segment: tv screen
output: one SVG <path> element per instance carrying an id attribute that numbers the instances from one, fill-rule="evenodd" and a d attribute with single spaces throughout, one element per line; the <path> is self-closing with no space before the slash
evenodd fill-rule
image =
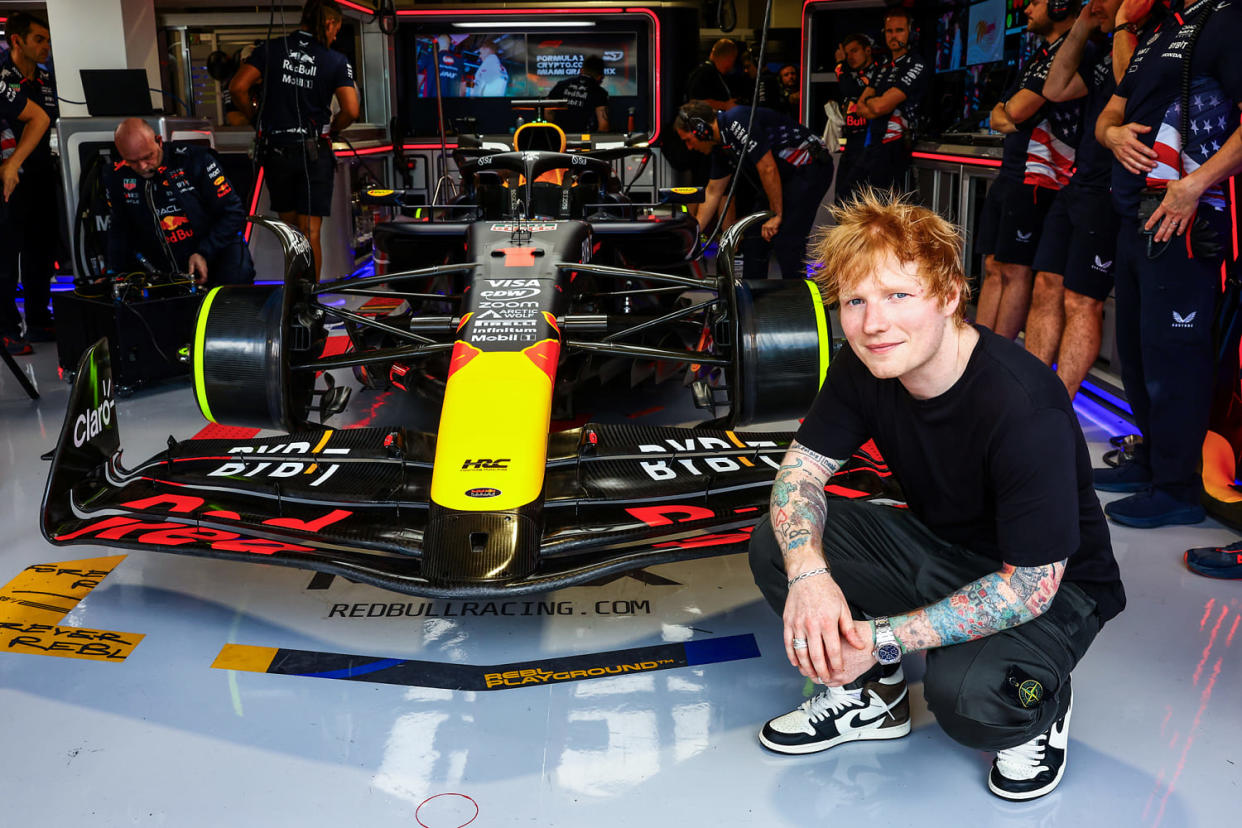
<path id="1" fill-rule="evenodd" d="M 1004 44 L 1006 0 L 986 0 L 971 6 L 967 29 L 968 35 L 967 40 L 966 63 L 972 65 L 1002 60 L 1004 55 Z"/>
<path id="2" fill-rule="evenodd" d="M 543 97 L 561 80 L 579 75 L 585 57 L 596 55 L 603 59 L 605 66 L 604 88 L 613 96 L 638 96 L 638 39 L 635 33 L 603 32 L 560 34 L 509 34 L 494 32 L 474 34 L 421 34 L 415 38 L 417 61 L 417 97 L 425 99 L 436 97 L 435 60 L 439 57 L 439 94 L 445 98 L 502 98 Z"/>

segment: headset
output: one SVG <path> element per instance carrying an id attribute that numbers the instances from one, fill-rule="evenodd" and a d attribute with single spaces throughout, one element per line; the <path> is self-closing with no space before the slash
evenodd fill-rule
<path id="1" fill-rule="evenodd" d="M 1055 22 L 1059 22 L 1063 21 L 1069 17 L 1075 4 L 1075 0 L 1048 0 L 1047 7 L 1047 12 L 1050 19 Z"/>
<path id="2" fill-rule="evenodd" d="M 676 121 L 680 124 L 696 138 L 701 141 L 709 141 L 714 137 L 710 122 L 702 117 L 690 114 L 685 105 L 678 113 Z"/>
<path id="3" fill-rule="evenodd" d="M 712 139 L 712 131 L 709 124 L 703 119 L 696 116 L 687 119 L 688 124 L 693 135 L 699 140 L 705 141 Z"/>

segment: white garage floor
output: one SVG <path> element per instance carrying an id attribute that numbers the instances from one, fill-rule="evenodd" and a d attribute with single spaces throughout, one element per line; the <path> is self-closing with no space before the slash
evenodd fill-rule
<path id="1" fill-rule="evenodd" d="M 599 826 L 810 825 L 1163 826 L 1174 827 L 1235 825 L 1242 782 L 1242 634 L 1242 582 L 1212 582 L 1183 569 L 1183 549 L 1235 540 L 1220 524 L 1142 532 L 1113 526 L 1113 540 L 1129 596 L 1130 609 L 1107 626 L 1075 675 L 1076 700 L 1067 776 L 1057 793 L 1030 804 L 1011 804 L 990 796 L 984 782 L 990 757 L 959 747 L 943 734 L 921 704 L 919 659 L 908 659 L 907 674 L 916 680 L 914 731 L 899 742 L 853 744 L 796 759 L 766 753 L 753 738 L 759 725 L 800 701 L 805 685 L 784 660 L 776 618 L 758 597 L 742 554 L 662 566 L 602 585 L 563 590 L 493 616 L 457 601 L 424 601 L 297 570 L 92 547 L 52 547 L 38 534 L 37 517 L 48 465 L 38 457 L 55 444 L 69 389 L 56 375 L 54 347 L 18 361 L 36 379 L 43 399 L 31 403 L 0 364 L 0 590 L 34 564 L 123 556 L 117 561 L 86 561 L 73 569 L 113 569 L 58 624 L 118 634 L 113 640 L 136 645 L 124 660 L 101 661 L 0 651 L 0 810 L 3 825 L 319 826 Z M 551 685 L 470 693 L 331 677 L 329 664 L 317 678 L 212 667 L 227 644 L 242 654 L 277 648 L 480 667 L 684 643 L 716 647 L 715 663 Z M 130 465 L 160 450 L 168 434 L 187 438 L 204 426 L 185 383 L 174 383 L 119 401 L 122 437 Z M 1098 411 L 1083 423 L 1096 456 L 1105 448 L 1107 419 Z M 333 424 L 344 426 L 385 407 L 356 404 Z M 413 684 L 435 670 L 413 664 L 405 674 Z"/>

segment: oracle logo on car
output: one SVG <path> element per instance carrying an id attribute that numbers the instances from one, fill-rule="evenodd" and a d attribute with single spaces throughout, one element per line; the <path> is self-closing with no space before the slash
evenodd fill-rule
<path id="1" fill-rule="evenodd" d="M 79 415 L 74 422 L 73 431 L 74 447 L 80 447 L 98 435 L 106 428 L 111 426 L 115 404 L 112 398 L 112 380 L 105 380 L 102 385 L 102 391 L 104 399 L 98 406 Z"/>

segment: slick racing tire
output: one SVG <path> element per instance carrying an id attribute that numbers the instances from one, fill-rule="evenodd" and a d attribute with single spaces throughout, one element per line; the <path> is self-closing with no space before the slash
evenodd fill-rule
<path id="1" fill-rule="evenodd" d="M 314 359 L 316 347 L 322 349 L 322 336 L 312 336 L 304 326 L 294 330 L 291 325 L 291 303 L 284 286 L 232 286 L 212 288 L 204 299 L 196 319 L 192 352 L 192 373 L 196 400 L 205 418 L 216 423 L 238 426 L 276 429 L 289 432 L 305 427 L 312 402 L 315 371 L 291 371 L 292 361 Z"/>
<path id="2" fill-rule="evenodd" d="M 736 343 L 733 368 L 731 420 L 735 426 L 804 417 L 822 384 L 828 366 L 831 342 L 831 327 L 818 286 L 810 280 L 742 281 L 735 284 Z"/>

